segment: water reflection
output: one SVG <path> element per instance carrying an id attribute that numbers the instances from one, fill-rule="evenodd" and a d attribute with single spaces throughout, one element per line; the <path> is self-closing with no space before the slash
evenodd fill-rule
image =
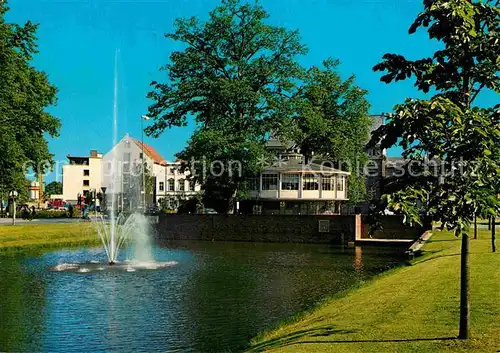
<path id="1" fill-rule="evenodd" d="M 355 246 L 354 266 L 357 272 L 362 271 L 363 267 L 362 248 L 359 246 Z"/>
<path id="2" fill-rule="evenodd" d="M 36 351 L 42 346 L 41 341 L 41 336 L 44 329 L 44 312 L 46 301 L 46 289 L 45 282 L 37 274 L 26 270 L 26 259 L 16 257 L 10 258 L 4 258 L 0 257 L 0 288 L 1 292 L 0 297 L 0 351 Z"/>
<path id="3" fill-rule="evenodd" d="M 394 249 L 379 250 L 374 248 L 338 248 L 314 245 L 189 242 L 160 243 L 155 249 L 155 257 L 160 261 L 177 261 L 177 266 L 157 271 L 73 273 L 50 272 L 49 268 L 61 262 L 87 261 L 101 258 L 101 252 L 87 250 L 50 252 L 39 258 L 0 258 L 0 282 L 3 292 L 0 301 L 0 350 L 5 351 L 128 351 L 238 351 L 246 345 L 250 337 L 287 317 L 307 308 L 328 295 L 347 289 L 403 260 Z"/>

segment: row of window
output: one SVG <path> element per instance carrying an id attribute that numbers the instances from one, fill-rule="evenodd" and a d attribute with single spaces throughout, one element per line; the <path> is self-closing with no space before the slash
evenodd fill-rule
<path id="1" fill-rule="evenodd" d="M 178 186 L 177 191 L 186 191 L 185 187 L 186 183 L 186 180 L 182 179 L 178 181 Z M 173 179 L 169 179 L 168 182 L 167 187 L 168 185 L 168 191 L 174 191 L 176 190 L 175 185 L 175 180 Z M 189 181 L 188 184 L 188 190 L 191 191 L 195 191 L 195 182 L 193 181 Z M 165 184 L 162 180 L 159 183 L 159 191 L 165 191 Z"/>
<path id="2" fill-rule="evenodd" d="M 335 191 L 335 183 L 336 181 L 338 191 L 344 191 L 345 180 L 346 180 L 345 176 L 324 176 L 320 177 L 313 174 L 304 174 L 302 177 L 302 190 L 319 190 L 320 183 L 323 191 Z M 300 174 L 283 174 L 281 182 L 281 190 L 299 190 L 300 178 Z M 279 179 L 277 174 L 262 174 L 262 190 L 267 191 L 278 190 Z M 259 178 L 253 178 L 249 180 L 249 190 L 259 190 L 260 182 Z"/>
<path id="3" fill-rule="evenodd" d="M 83 176 L 85 177 L 89 177 L 90 175 L 90 170 L 88 169 L 84 169 L 83 172 Z M 83 187 L 89 187 L 90 185 L 90 181 L 88 180 L 83 180 Z"/>

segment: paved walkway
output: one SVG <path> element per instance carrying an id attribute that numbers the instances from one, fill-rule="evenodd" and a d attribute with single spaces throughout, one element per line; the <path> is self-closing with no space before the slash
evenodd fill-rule
<path id="1" fill-rule="evenodd" d="M 82 221 L 84 221 L 80 218 L 61 218 L 43 219 L 39 219 L 27 220 L 20 218 L 16 218 L 16 225 L 19 224 L 49 224 L 72 223 L 76 223 Z M 13 224 L 12 223 L 12 219 L 10 218 L 0 218 L 0 226 L 9 225 Z"/>
<path id="2" fill-rule="evenodd" d="M 367 238 L 363 238 L 361 239 L 357 239 L 354 244 L 360 245 L 364 244 L 379 245 L 406 245 L 404 244 L 411 245 L 414 241 L 415 240 L 407 239 L 387 239 Z"/>

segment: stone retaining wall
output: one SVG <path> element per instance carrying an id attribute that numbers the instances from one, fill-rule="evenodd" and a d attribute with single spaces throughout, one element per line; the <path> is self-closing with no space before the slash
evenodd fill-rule
<path id="1" fill-rule="evenodd" d="M 308 215 L 187 215 L 169 214 L 159 216 L 156 227 L 157 235 L 163 239 L 172 240 L 204 240 L 227 241 L 268 242 L 315 243 L 346 243 L 355 241 L 356 239 L 369 238 L 369 227 L 360 215 L 338 215 L 332 216 Z M 417 239 L 425 231 L 422 227 L 414 228 L 403 225 L 401 216 L 384 216 L 381 220 L 383 228 L 375 233 L 374 238 L 383 239 Z"/>
<path id="2" fill-rule="evenodd" d="M 380 239 L 409 239 L 416 240 L 426 231 L 432 228 L 430 220 L 426 220 L 423 227 L 411 227 L 403 223 L 403 216 L 383 216 L 380 220 L 382 228 L 376 231 L 372 236 L 373 238 Z M 362 216 L 361 238 L 363 239 L 370 238 L 369 232 L 370 228 L 366 216 Z"/>
<path id="3" fill-rule="evenodd" d="M 317 243 L 337 243 L 354 241 L 356 229 L 356 219 L 361 216 L 312 216 L 262 215 L 160 215 L 157 227 L 157 235 L 164 239 L 205 240 L 228 241 L 269 242 Z M 320 221 L 327 221 L 322 223 L 322 227 L 320 231 Z M 358 233 L 361 228 L 358 223 Z"/>

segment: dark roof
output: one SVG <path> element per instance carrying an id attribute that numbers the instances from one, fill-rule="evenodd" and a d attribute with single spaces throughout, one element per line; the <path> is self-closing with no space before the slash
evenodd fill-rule
<path id="1" fill-rule="evenodd" d="M 306 173 L 329 173 L 344 174 L 349 175 L 349 172 L 342 171 L 338 169 L 332 168 L 325 165 L 315 163 L 311 163 L 307 165 L 303 163 L 300 159 L 292 159 L 288 160 L 277 160 L 272 166 L 264 167 L 264 173 L 274 172 L 289 173 L 295 172 Z"/>
<path id="2" fill-rule="evenodd" d="M 370 134 L 374 132 L 376 130 L 381 126 L 384 125 L 384 116 L 380 115 L 371 115 L 370 118 L 372 121 L 373 122 L 370 129 Z"/>
<path id="3" fill-rule="evenodd" d="M 294 144 L 293 142 L 285 142 L 281 141 L 278 137 L 271 136 L 267 142 L 266 143 L 266 147 L 272 149 L 282 149 L 286 150 L 291 148 L 295 145 Z"/>

